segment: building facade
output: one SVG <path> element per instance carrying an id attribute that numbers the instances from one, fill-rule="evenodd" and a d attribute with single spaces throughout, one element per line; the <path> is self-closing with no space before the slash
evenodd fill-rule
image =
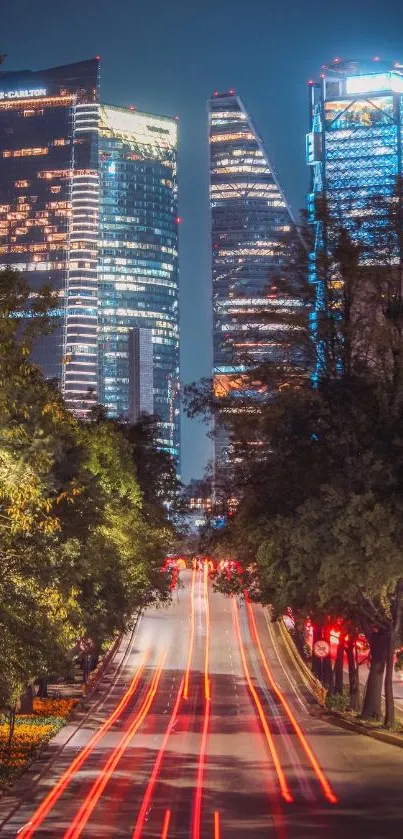
<path id="1" fill-rule="evenodd" d="M 310 258 L 310 280 L 316 287 L 316 310 L 312 316 L 314 332 L 320 312 L 325 310 L 326 293 L 325 282 L 318 269 L 318 257 L 326 248 L 326 226 L 320 211 L 321 198 L 325 198 L 328 213 L 342 224 L 361 244 L 365 254 L 365 243 L 372 244 L 377 225 L 382 224 L 374 199 L 380 196 L 387 200 L 395 191 L 397 179 L 403 172 L 403 66 L 384 63 L 375 58 L 371 60 L 341 61 L 337 59 L 322 68 L 320 81 L 310 81 L 310 129 L 307 139 L 307 159 L 311 172 L 311 188 L 308 197 L 308 215 L 314 231 L 314 243 Z M 321 374 L 321 349 L 318 345 L 318 363 L 316 377 Z"/>
<path id="2" fill-rule="evenodd" d="M 0 268 L 8 266 L 17 268 L 26 276 L 33 291 L 46 283 L 53 288 L 57 297 L 52 313 L 55 328 L 50 336 L 44 337 L 37 343 L 35 360 L 40 364 L 45 376 L 59 381 L 68 406 L 84 418 L 97 398 L 97 260 L 99 184 L 98 169 L 98 60 L 87 61 L 42 71 L 0 72 Z"/>
<path id="3" fill-rule="evenodd" d="M 299 305 L 298 300 L 281 300 L 277 294 L 276 281 L 280 271 L 284 252 L 284 242 L 293 224 L 289 209 L 261 140 L 241 100 L 232 90 L 224 94 L 214 93 L 209 102 L 210 183 L 212 250 L 213 344 L 213 378 L 216 395 L 223 396 L 228 393 L 243 398 L 259 399 L 259 391 L 248 392 L 243 377 L 245 370 L 244 357 L 257 364 L 268 359 L 281 361 L 283 352 L 281 326 L 267 317 L 267 313 Z M 228 450 L 228 438 L 224 429 L 216 432 L 215 447 L 215 460 L 227 458 Z"/>
<path id="4" fill-rule="evenodd" d="M 110 416 L 130 419 L 133 405 L 133 379 L 131 368 L 133 329 L 140 329 L 145 342 L 143 330 L 151 334 L 153 357 L 153 413 L 158 416 L 158 445 L 169 453 L 179 462 L 179 295 L 178 280 L 178 233 L 176 172 L 177 160 L 177 120 L 151 115 L 124 108 L 101 106 L 99 135 L 100 167 L 99 334 L 99 364 L 100 400 L 107 408 Z M 145 377 L 143 387 L 149 390 Z M 151 404 L 144 396 L 143 404 Z"/>

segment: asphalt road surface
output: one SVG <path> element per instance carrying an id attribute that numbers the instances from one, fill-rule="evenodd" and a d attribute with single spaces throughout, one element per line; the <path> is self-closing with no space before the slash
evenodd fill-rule
<path id="1" fill-rule="evenodd" d="M 305 705 L 296 678 L 262 609 L 230 600 L 212 590 L 205 573 L 188 571 L 181 573 L 182 586 L 168 609 L 146 611 L 132 635 L 126 638 L 95 698 L 59 733 L 42 756 L 0 803 L 0 836 L 100 839 L 105 837 L 216 839 L 245 837 L 283 839 L 376 839 L 403 836 L 403 750 L 335 727 L 312 716 Z"/>

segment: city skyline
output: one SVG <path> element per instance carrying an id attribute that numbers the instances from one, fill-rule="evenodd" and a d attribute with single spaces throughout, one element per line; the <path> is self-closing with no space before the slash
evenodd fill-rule
<path id="1" fill-rule="evenodd" d="M 205 101 L 214 90 L 234 87 L 248 104 L 295 215 L 304 204 L 309 174 L 305 163 L 308 81 L 319 73 L 322 64 L 336 57 L 382 56 L 392 61 L 401 58 L 402 5 L 395 0 L 386 0 L 381 16 L 376 0 L 369 0 L 364 10 L 342 0 L 336 16 L 316 0 L 307 5 L 295 2 L 274 6 L 252 1 L 245 19 L 245 8 L 225 0 L 218 6 L 208 0 L 200 13 L 180 2 L 169 8 L 158 2 L 152 7 L 135 10 L 116 0 L 112 17 L 109 4 L 100 0 L 96 9 L 73 0 L 63 23 L 44 0 L 34 6 L 24 0 L 17 7 L 6 7 L 1 51 L 8 54 L 4 69 L 47 65 L 80 60 L 83 56 L 100 54 L 104 100 L 127 106 L 133 104 L 145 111 L 180 116 L 181 146 L 179 152 L 179 213 L 183 219 L 181 227 L 181 293 L 182 381 L 187 383 L 211 372 L 211 302 L 206 288 L 209 278 L 208 158 Z M 201 474 L 212 447 L 201 424 L 185 419 L 182 423 L 183 473 L 185 480 Z M 153 50 L 149 49 L 149 32 L 153 32 Z M 229 38 L 221 37 L 230 26 Z"/>

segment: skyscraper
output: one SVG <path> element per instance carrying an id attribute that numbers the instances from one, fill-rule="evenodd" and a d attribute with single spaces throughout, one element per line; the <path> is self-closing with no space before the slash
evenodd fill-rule
<path id="1" fill-rule="evenodd" d="M 341 61 L 337 59 L 322 68 L 321 79 L 317 82 L 310 81 L 310 131 L 307 137 L 307 161 L 311 170 L 311 189 L 308 199 L 309 219 L 314 228 L 314 246 L 310 258 L 310 281 L 316 285 L 316 311 L 313 315 L 313 329 L 319 313 L 325 307 L 325 294 L 324 281 L 317 269 L 317 257 L 326 247 L 326 225 L 320 214 L 320 197 L 326 198 L 327 211 L 345 227 L 363 244 L 371 243 L 376 227 L 380 223 L 379 210 L 370 205 L 378 195 L 387 199 L 395 190 L 397 176 L 403 174 L 403 65 L 390 65 L 376 58 L 372 60 Z M 320 366 L 320 347 L 318 362 Z"/>
<path id="2" fill-rule="evenodd" d="M 177 140 L 177 120 L 110 106 L 100 106 L 100 169 L 99 342 L 100 400 L 107 408 L 110 416 L 130 418 L 133 401 L 133 372 L 130 367 L 130 359 L 134 357 L 130 346 L 133 328 L 151 331 L 153 354 L 153 412 L 161 418 L 158 427 L 158 445 L 179 460 L 179 302 L 178 279 L 178 226 L 176 192 Z M 150 404 L 150 400 L 140 400 L 141 405 Z"/>
<path id="3" fill-rule="evenodd" d="M 40 71 L 0 72 L 0 267 L 13 266 L 25 274 L 33 291 L 46 283 L 57 292 L 57 303 L 51 314 L 56 328 L 37 342 L 35 358 L 46 377 L 57 378 L 69 408 L 84 418 L 97 400 L 105 404 L 110 416 L 130 421 L 144 410 L 159 416 L 157 444 L 176 458 L 179 467 L 179 330 L 177 168 L 177 120 L 99 104 L 99 59 L 92 60 Z"/>
<path id="4" fill-rule="evenodd" d="M 58 302 L 52 313 L 56 327 L 52 335 L 42 338 L 36 349 L 36 359 L 46 376 L 58 379 L 69 407 L 84 417 L 96 399 L 97 379 L 97 254 L 98 224 L 98 59 L 40 71 L 0 72 L 0 268 L 9 265 L 18 269 L 26 275 L 33 290 L 46 283 L 57 292 Z"/>
<path id="5" fill-rule="evenodd" d="M 245 396 L 243 377 L 245 370 L 244 355 L 257 364 L 268 358 L 281 360 L 281 326 L 270 324 L 266 314 L 285 305 L 289 307 L 298 306 L 298 300 L 280 300 L 275 285 L 281 267 L 285 239 L 293 224 L 289 209 L 261 140 L 240 98 L 232 90 L 224 94 L 215 93 L 209 102 L 210 185 L 212 244 L 213 330 L 213 377 L 217 396 L 230 392 L 234 395 Z M 215 459 L 225 456 L 226 432 L 218 434 L 215 446 Z M 259 398 L 257 393 L 250 393 L 252 399 Z"/>

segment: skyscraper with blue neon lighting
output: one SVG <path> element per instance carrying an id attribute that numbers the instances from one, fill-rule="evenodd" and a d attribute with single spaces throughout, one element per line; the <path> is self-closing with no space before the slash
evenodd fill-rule
<path id="1" fill-rule="evenodd" d="M 133 404 L 147 405 L 148 411 L 159 417 L 157 444 L 174 457 L 179 467 L 180 446 L 179 407 L 179 313 L 177 183 L 177 120 L 118 107 L 101 106 L 99 132 L 100 174 L 99 305 L 99 385 L 100 401 L 106 406 L 109 416 L 131 421 L 137 417 L 133 415 Z M 148 393 L 138 394 L 139 381 L 132 363 L 137 357 L 146 358 L 147 333 L 152 344 L 152 382 L 142 375 L 140 384 Z M 133 351 L 133 338 L 140 337 L 140 354 Z"/>
<path id="2" fill-rule="evenodd" d="M 394 194 L 398 176 L 402 176 L 403 128 L 403 65 L 391 65 L 376 58 L 371 60 L 334 61 L 323 67 L 319 82 L 310 81 L 310 130 L 307 136 L 307 161 L 311 171 L 311 186 L 308 198 L 308 216 L 314 231 L 314 242 L 310 258 L 310 280 L 316 287 L 316 309 L 312 316 L 314 332 L 320 311 L 324 311 L 326 294 L 323 280 L 318 274 L 318 255 L 326 250 L 326 226 L 319 210 L 324 197 L 328 213 L 349 231 L 351 235 L 364 244 L 374 238 L 375 225 L 379 223 L 379 212 L 370 202 L 380 195 L 386 200 Z"/>

